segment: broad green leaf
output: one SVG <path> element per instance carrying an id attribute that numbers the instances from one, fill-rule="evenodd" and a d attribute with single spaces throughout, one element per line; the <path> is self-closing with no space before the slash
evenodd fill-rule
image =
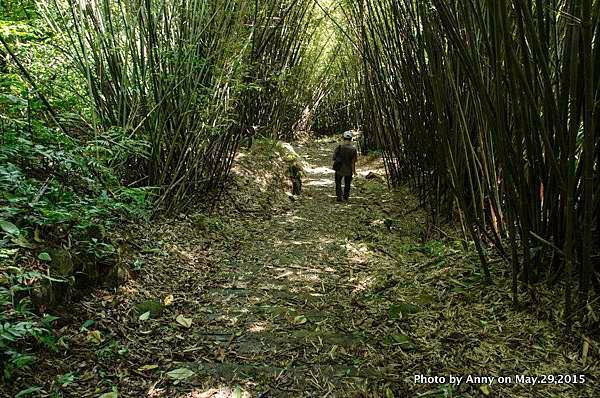
<path id="1" fill-rule="evenodd" d="M 49 324 L 56 320 L 60 319 L 61 318 L 52 315 L 46 314 L 45 314 L 42 319 L 43 322 L 47 324 Z"/>
<path id="2" fill-rule="evenodd" d="M 48 262 L 52 260 L 51 256 L 46 252 L 43 252 L 38 255 L 38 259 L 39 259 L 43 261 L 48 261 Z"/>
<path id="3" fill-rule="evenodd" d="M 93 320 L 86 320 L 82 325 L 80 330 L 82 331 L 86 330 L 96 322 Z"/>
<path id="4" fill-rule="evenodd" d="M 176 385 L 179 382 L 193 376 L 196 373 L 191 370 L 186 368 L 179 368 L 173 370 L 169 372 L 167 372 L 167 376 L 171 379 L 175 380 Z"/>
<path id="5" fill-rule="evenodd" d="M 399 306 L 395 305 L 391 305 L 388 310 L 388 315 L 389 319 L 394 320 L 399 318 L 399 317 L 402 312 Z"/>
<path id="6" fill-rule="evenodd" d="M 20 231 L 18 227 L 12 223 L 5 220 L 0 220 L 0 228 L 5 232 L 10 235 L 12 235 L 16 236 L 20 234 Z"/>
<path id="7" fill-rule="evenodd" d="M 139 320 L 144 321 L 148 320 L 149 319 L 151 314 L 149 310 L 148 312 L 146 312 L 139 316 Z"/>

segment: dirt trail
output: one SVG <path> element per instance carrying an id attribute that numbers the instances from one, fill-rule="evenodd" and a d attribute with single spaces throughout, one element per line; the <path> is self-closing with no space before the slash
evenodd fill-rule
<path id="1" fill-rule="evenodd" d="M 388 193 L 383 179 L 369 182 L 363 178 L 357 179 L 351 200 L 344 204 L 335 203 L 330 145 L 295 148 L 306 163 L 302 197 L 296 200 L 288 211 L 270 215 L 267 220 L 246 219 L 237 228 L 241 236 L 229 236 L 236 248 L 219 254 L 221 266 L 214 270 L 213 284 L 204 291 L 204 302 L 212 304 L 199 310 L 206 338 L 216 346 L 223 363 L 190 366 L 203 376 L 219 376 L 258 383 L 253 390 L 274 396 L 349 396 L 360 390 L 359 386 L 369 380 L 376 383 L 401 386 L 403 382 L 385 357 L 388 347 L 382 345 L 384 338 L 374 325 L 377 310 L 360 296 L 377 282 L 381 293 L 399 281 L 386 278 L 397 270 L 396 261 L 386 254 L 382 246 L 380 252 L 374 251 L 362 237 L 373 233 L 372 228 L 383 227 L 385 209 L 382 205 L 401 195 Z M 357 169 L 363 177 L 375 168 L 382 172 L 379 158 Z M 414 213 L 411 240 L 424 220 Z M 415 207 L 415 203 L 406 204 Z"/>
<path id="2" fill-rule="evenodd" d="M 73 308 L 74 320 L 61 331 L 69 348 L 58 357 L 51 352 L 35 376 L 49 396 L 54 388 L 58 396 L 97 396 L 117 388 L 120 397 L 411 397 L 418 392 L 438 396 L 553 396 L 592 396 L 592 385 L 543 387 L 470 383 L 457 387 L 413 383 L 413 374 L 504 376 L 517 374 L 580 373 L 578 362 L 568 358 L 549 322 L 528 314 L 512 312 L 503 279 L 485 293 L 478 270 L 476 253 L 451 239 L 422 241 L 425 219 L 407 190 L 389 192 L 383 180 L 363 178 L 373 169 L 381 168 L 380 159 L 362 160 L 350 203 L 335 204 L 330 162 L 332 144 L 314 143 L 295 148 L 307 163 L 303 195 L 284 210 L 262 213 L 184 217 L 138 233 L 137 247 L 144 247 L 136 264 L 140 274 L 116 293 L 101 291 Z M 150 299 L 164 304 L 155 309 L 134 307 Z M 55 377 L 72 372 L 73 382 L 60 386 Z"/>

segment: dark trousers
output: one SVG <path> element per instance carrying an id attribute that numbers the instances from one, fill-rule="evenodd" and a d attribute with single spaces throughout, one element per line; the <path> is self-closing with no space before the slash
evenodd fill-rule
<path id="1" fill-rule="evenodd" d="M 343 176 L 337 173 L 335 175 L 336 195 L 339 200 L 343 199 L 347 200 L 349 197 L 351 188 L 351 184 L 353 177 L 351 176 Z M 342 180 L 344 180 L 344 184 L 343 197 L 342 195 Z"/>

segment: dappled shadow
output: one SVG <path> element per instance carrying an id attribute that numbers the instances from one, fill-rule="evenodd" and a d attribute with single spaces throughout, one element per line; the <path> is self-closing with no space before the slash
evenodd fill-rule
<path id="1" fill-rule="evenodd" d="M 544 357 L 525 343 L 525 334 L 535 335 L 537 325 L 522 314 L 508 318 L 507 310 L 500 307 L 502 293 L 488 290 L 490 303 L 483 303 L 472 287 L 479 281 L 473 253 L 437 242 L 422 243 L 425 215 L 419 210 L 405 214 L 406 209 L 416 209 L 416 200 L 404 189 L 391 193 L 383 178 L 383 169 L 380 158 L 362 158 L 349 203 L 336 204 L 330 163 L 331 148 L 316 144 L 297 148 L 297 152 L 306 160 L 304 192 L 286 206 L 267 209 L 268 214 L 223 212 L 215 217 L 181 217 L 142 232 L 144 250 L 138 255 L 144 267 L 137 278 L 120 289 L 119 294 L 101 292 L 78 308 L 79 323 L 67 335 L 70 342 L 83 342 L 71 357 L 63 359 L 62 369 L 71 369 L 74 362 L 80 364 L 76 370 L 85 376 L 84 386 L 102 382 L 97 367 L 118 384 L 120 396 L 143 397 L 228 397 L 251 392 L 253 397 L 389 396 L 388 389 L 398 398 L 426 390 L 407 381 L 414 371 L 425 372 L 434 367 L 461 369 L 461 358 L 468 356 L 472 373 L 482 369 L 492 375 L 505 368 L 517 373 L 516 365 L 531 357 L 546 365 L 559 357 Z M 135 306 L 153 300 L 160 310 L 145 318 Z M 101 343 L 91 339 L 89 330 L 79 327 L 88 319 L 94 319 Z M 498 330 L 510 321 L 527 329 Z M 506 350 L 493 342 L 498 339 L 519 350 Z"/>
<path id="2" fill-rule="evenodd" d="M 335 185 L 333 180 L 331 179 L 333 178 L 322 178 L 320 179 L 308 179 L 302 184 L 306 187 L 332 187 Z"/>

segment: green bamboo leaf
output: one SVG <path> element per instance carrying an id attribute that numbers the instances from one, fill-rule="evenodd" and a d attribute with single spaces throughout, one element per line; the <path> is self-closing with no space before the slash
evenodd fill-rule
<path id="1" fill-rule="evenodd" d="M 33 386 L 26 389 L 22 390 L 15 395 L 15 398 L 22 398 L 30 396 L 35 393 L 42 390 L 42 387 L 37 386 Z"/>

